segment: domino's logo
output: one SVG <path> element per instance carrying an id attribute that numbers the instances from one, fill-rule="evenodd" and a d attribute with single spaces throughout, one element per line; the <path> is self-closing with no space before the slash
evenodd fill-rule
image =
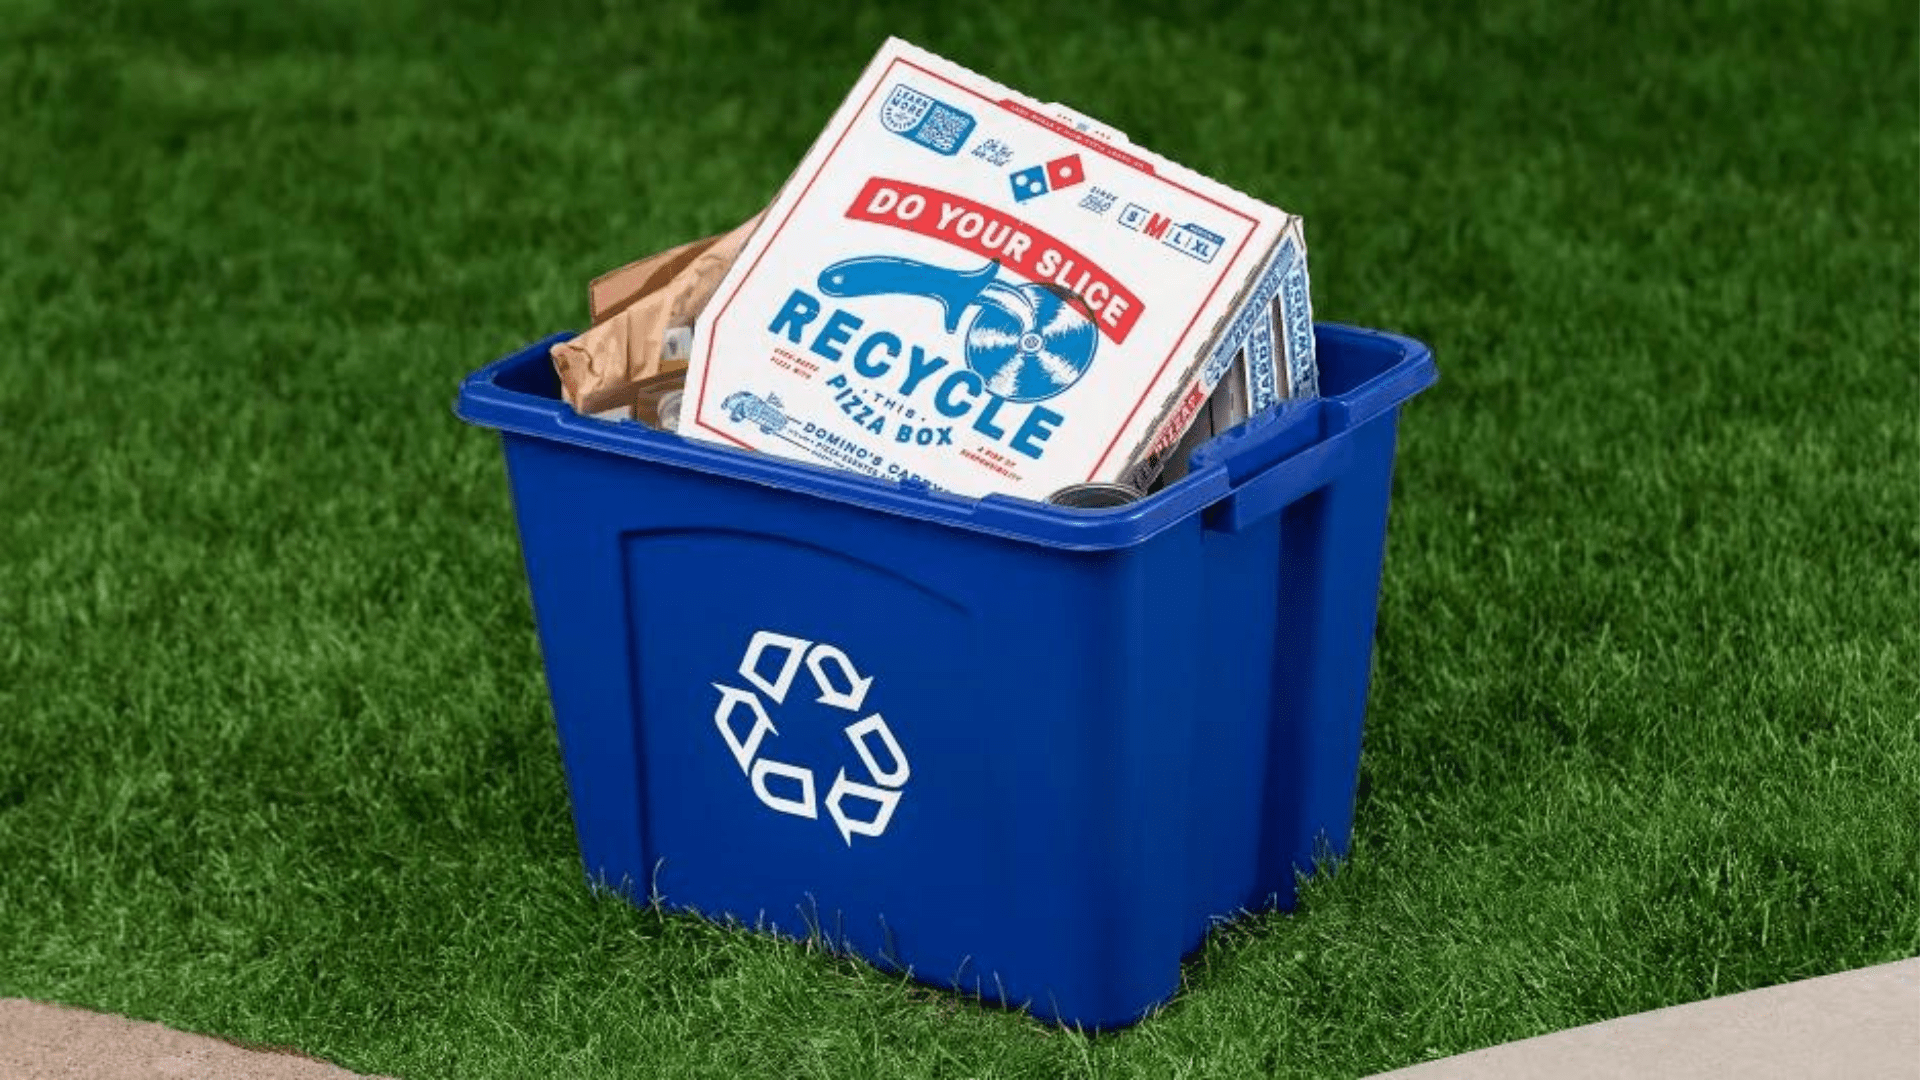
<path id="1" fill-rule="evenodd" d="M 1076 152 L 1042 164 L 1023 169 L 1011 174 L 1010 181 L 1015 202 L 1024 202 L 1048 193 L 1077 185 L 1086 178 L 1080 157 Z"/>

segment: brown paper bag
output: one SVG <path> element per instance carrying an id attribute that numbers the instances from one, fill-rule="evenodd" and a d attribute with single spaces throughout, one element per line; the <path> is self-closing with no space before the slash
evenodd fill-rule
<path id="1" fill-rule="evenodd" d="M 660 289 L 697 257 L 713 246 L 724 234 L 715 234 L 641 259 L 595 278 L 589 285 L 589 310 L 592 325 L 599 325 L 644 296 Z"/>
<path id="2" fill-rule="evenodd" d="M 563 398 L 578 412 L 599 415 L 629 402 L 635 383 L 686 367 L 686 359 L 665 357 L 662 347 L 669 331 L 691 327 L 764 214 L 758 214 L 728 233 L 696 241 L 636 262 L 596 279 L 589 289 L 595 322 L 586 332 L 552 347 L 550 353 L 562 383 Z"/>

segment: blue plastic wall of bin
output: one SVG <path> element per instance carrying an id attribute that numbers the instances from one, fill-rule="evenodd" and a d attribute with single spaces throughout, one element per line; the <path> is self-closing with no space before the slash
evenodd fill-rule
<path id="1" fill-rule="evenodd" d="M 1182 963 L 1218 918 L 1294 903 L 1294 874 L 1345 854 L 1350 837 L 1400 405 L 1437 378 L 1428 348 L 1405 337 L 1323 323 L 1317 330 L 1323 399 L 1275 408 L 1200 448 L 1191 474 L 1144 501 L 1114 510 L 1070 510 L 999 495 L 974 500 L 578 416 L 557 397 L 547 338 L 470 375 L 455 408 L 466 421 L 500 430 L 581 852 L 590 878 L 633 897 L 794 936 L 815 935 L 886 967 L 1089 1029 L 1130 1024 L 1175 993 Z M 844 832 L 825 804 L 835 779 L 899 781 L 893 812 L 879 836 Z M 749 643 L 762 631 L 788 636 L 758 656 L 757 681 L 740 670 Z M 882 802 L 841 795 L 841 813 L 873 822 Z M 905 762 L 869 724 L 857 730 L 867 761 L 846 728 L 877 712 Z M 783 812 L 756 795 L 747 765 L 782 763 L 759 778 Z M 751 746 L 755 702 L 771 727 Z"/>

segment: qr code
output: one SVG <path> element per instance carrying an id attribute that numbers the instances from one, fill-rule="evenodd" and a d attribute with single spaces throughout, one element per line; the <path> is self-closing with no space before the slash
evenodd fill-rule
<path id="1" fill-rule="evenodd" d="M 919 126 L 914 137 L 924 144 L 944 154 L 955 154 L 973 126 L 973 119 L 966 114 L 936 102 Z"/>

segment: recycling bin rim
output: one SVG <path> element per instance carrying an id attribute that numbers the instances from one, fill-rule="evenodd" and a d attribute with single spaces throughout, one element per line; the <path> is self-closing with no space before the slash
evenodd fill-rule
<path id="1" fill-rule="evenodd" d="M 1374 374 L 1318 398 L 1277 404 L 1195 449 L 1187 476 L 1138 502 L 1111 509 L 1070 509 L 1001 493 L 975 498 L 935 491 L 916 481 L 889 481 L 853 472 L 682 437 L 638 423 L 615 422 L 581 415 L 559 397 L 549 349 L 577 335 L 575 331 L 560 332 L 531 343 L 471 373 L 463 380 L 453 412 L 476 426 L 793 493 L 1057 549 L 1092 551 L 1132 547 L 1193 515 L 1203 514 L 1210 527 L 1238 532 L 1275 512 L 1338 474 L 1349 433 L 1435 383 L 1437 375 L 1428 346 L 1407 336 L 1335 323 L 1315 323 L 1322 358 L 1344 347 L 1388 351 L 1393 357 Z"/>

